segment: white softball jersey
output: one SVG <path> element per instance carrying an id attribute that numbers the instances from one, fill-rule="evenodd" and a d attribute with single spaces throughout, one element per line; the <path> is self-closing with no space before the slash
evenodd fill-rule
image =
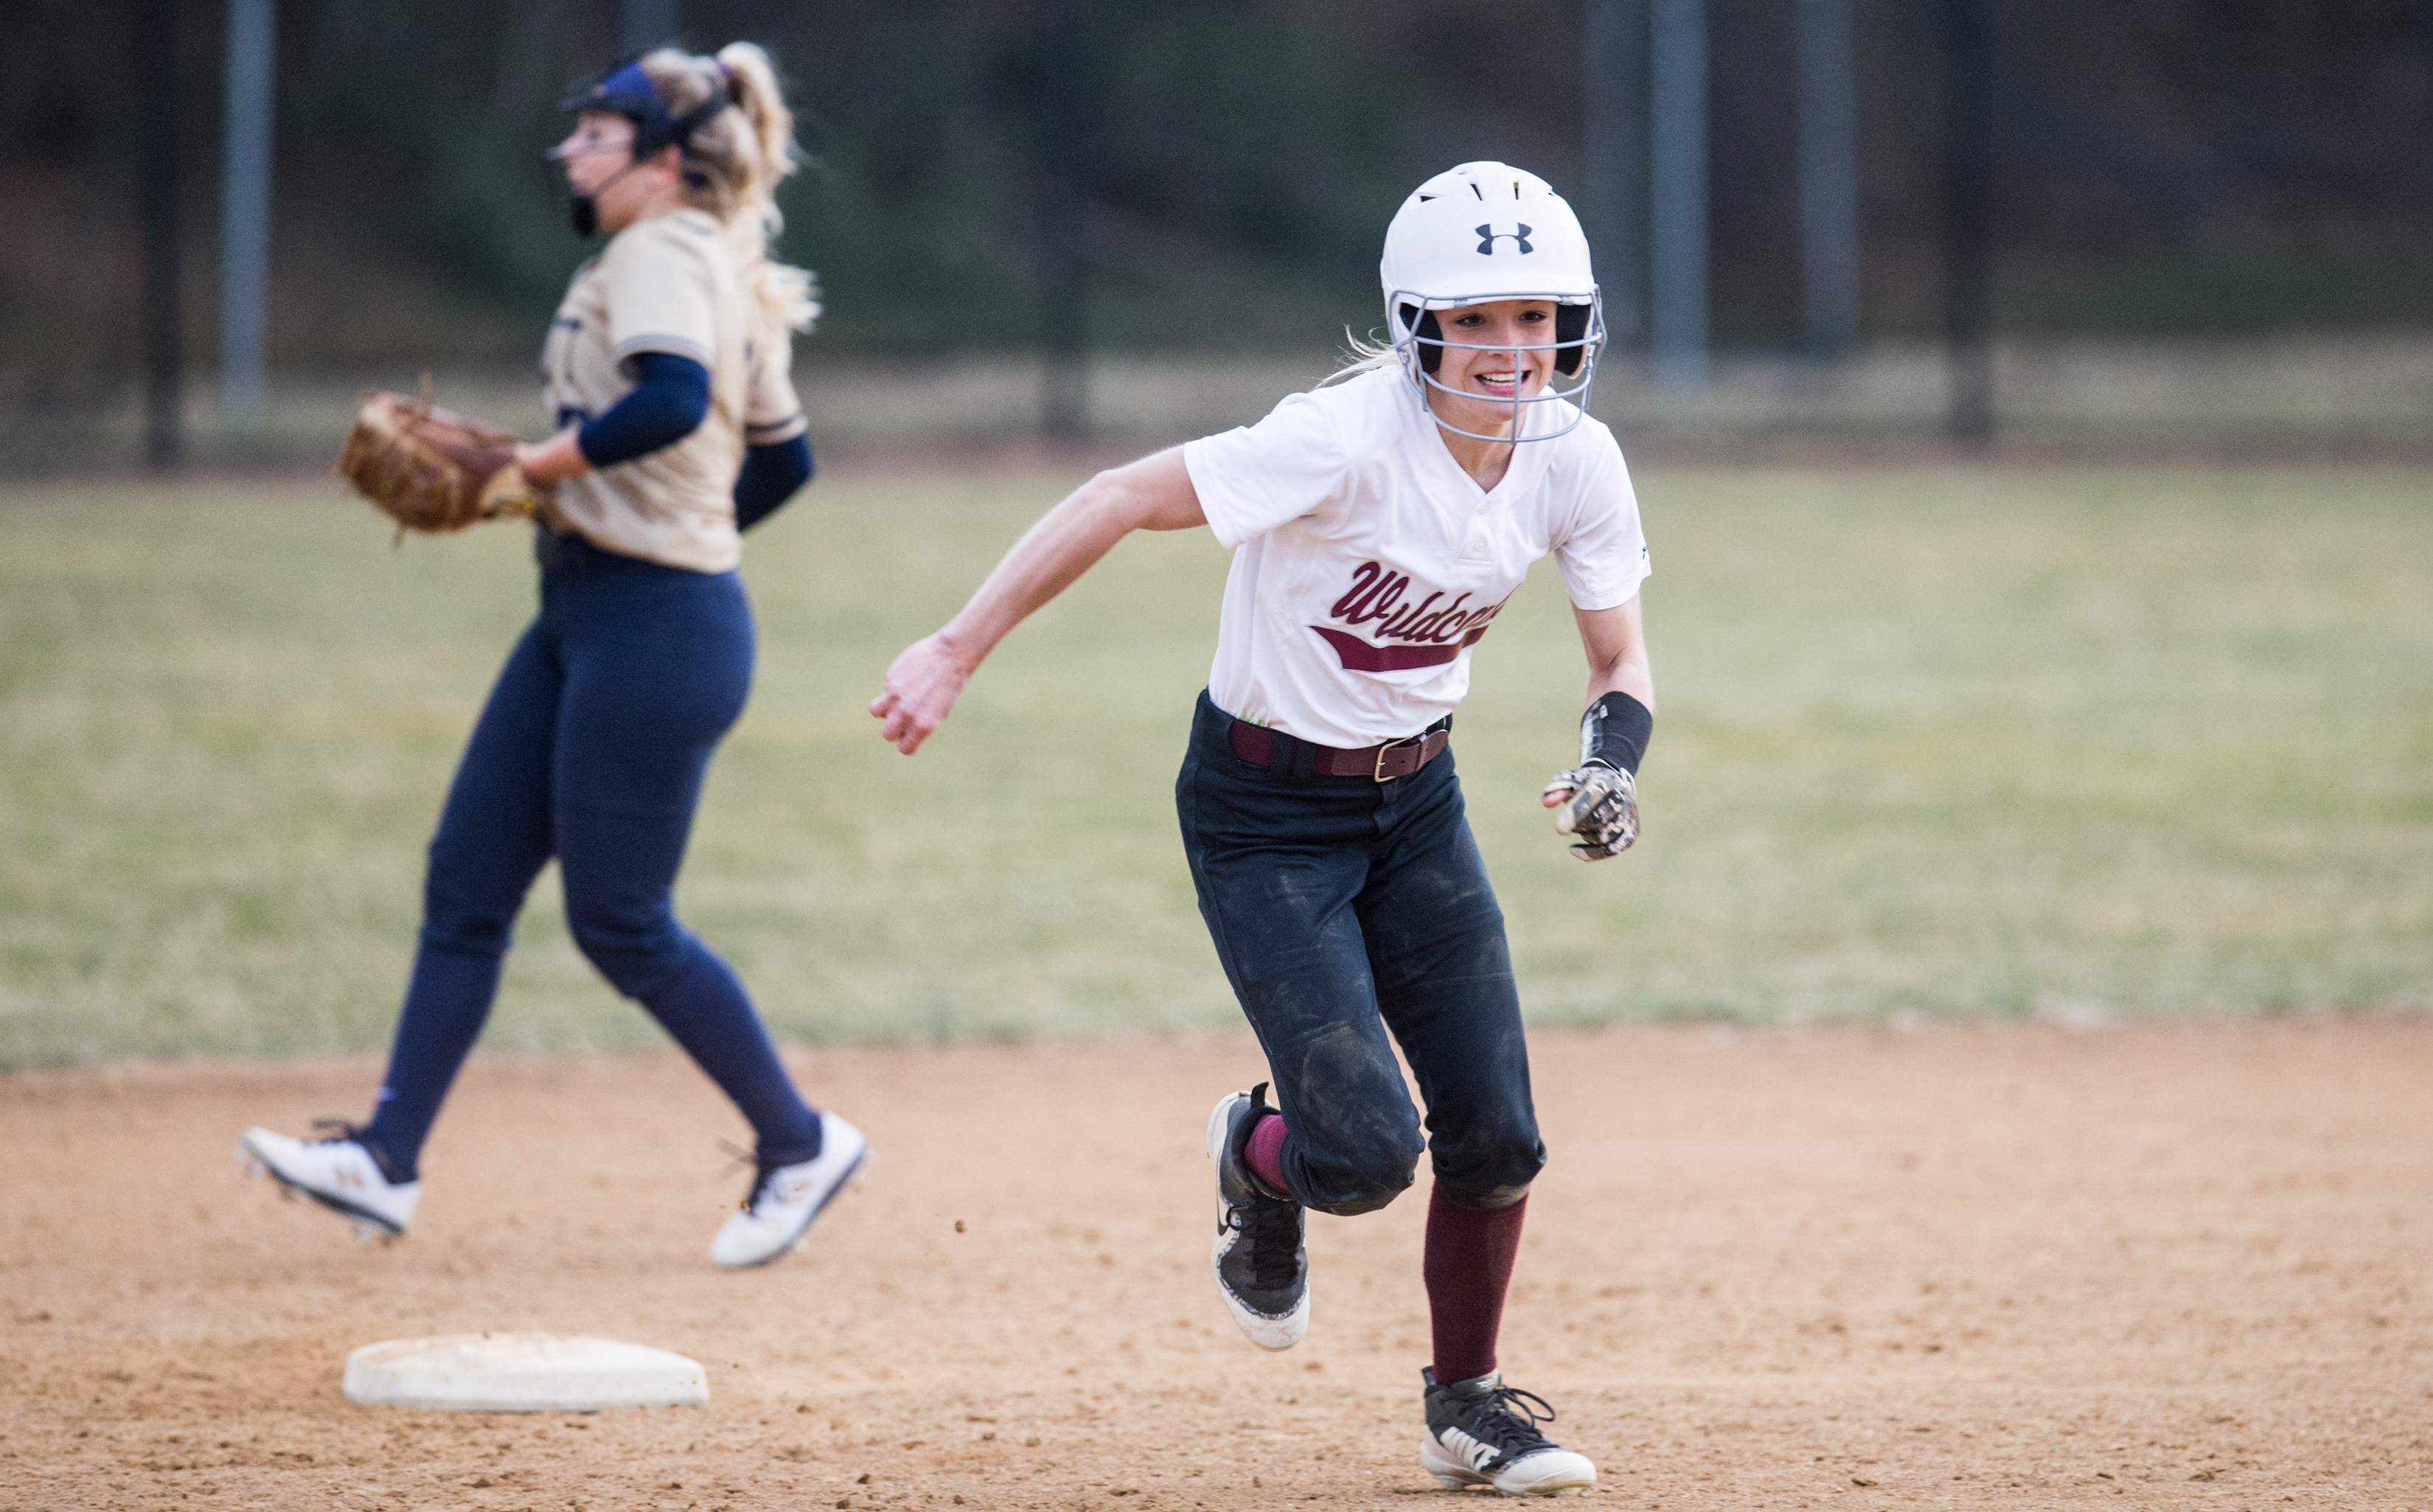
<path id="1" fill-rule="evenodd" d="M 1351 749 L 1414 735 L 1455 708 L 1469 688 L 1470 654 L 1539 558 L 1555 555 L 1573 604 L 1589 611 L 1623 605 L 1651 570 L 1634 492 L 1621 450 L 1608 426 L 1585 416 L 1570 433 L 1517 445 L 1506 476 L 1486 491 L 1453 458 L 1421 397 L 1403 371 L 1387 367 L 1286 399 L 1261 422 L 1185 445 L 1184 462 L 1216 540 L 1234 551 L 1208 691 L 1224 712 L 1314 742 Z M 1527 425 L 1547 433 L 1570 424 L 1577 411 L 1558 401 L 1527 406 Z"/>
<path id="2" fill-rule="evenodd" d="M 641 352 L 668 352 L 701 364 L 710 375 L 710 409 L 699 428 L 662 450 L 560 482 L 551 510 L 556 522 L 609 552 L 705 573 L 733 569 L 741 556 L 731 495 L 747 446 L 786 442 L 808 428 L 791 380 L 790 333 L 761 315 L 744 281 L 739 250 L 713 215 L 688 209 L 644 219 L 618 232 L 599 256 L 578 267 L 552 326 L 543 357 L 544 396 L 557 427 L 602 416 L 637 384 L 627 362 Z"/>

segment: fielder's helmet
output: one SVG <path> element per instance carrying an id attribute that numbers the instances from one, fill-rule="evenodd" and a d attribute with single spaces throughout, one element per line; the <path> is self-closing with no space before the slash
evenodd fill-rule
<path id="1" fill-rule="evenodd" d="M 1522 405 L 1568 400 L 1584 407 L 1606 334 L 1586 237 L 1571 207 L 1541 178 L 1499 162 L 1480 161 L 1461 165 L 1431 178 L 1407 198 L 1387 229 L 1380 270 L 1392 346 L 1415 356 L 1414 382 L 1458 394 L 1434 378 L 1445 347 L 1472 348 L 1478 344 L 1446 341 L 1434 313 L 1487 301 L 1518 298 L 1547 299 L 1557 304 L 1555 342 L 1522 349 L 1552 351 L 1556 372 L 1578 381 L 1567 389 L 1549 384 L 1538 394 L 1515 399 L 1515 439 L 1548 439 L 1571 430 L 1578 416 L 1559 430 L 1528 436 L 1519 423 Z"/>

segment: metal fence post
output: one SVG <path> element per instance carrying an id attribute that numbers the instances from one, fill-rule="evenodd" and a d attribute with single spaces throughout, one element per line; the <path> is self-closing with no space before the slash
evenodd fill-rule
<path id="1" fill-rule="evenodd" d="M 264 418 L 272 160 L 276 0 L 228 0 L 221 285 L 221 411 L 230 420 L 258 426 Z"/>
<path id="2" fill-rule="evenodd" d="M 1861 250 L 1858 203 L 1855 59 L 1851 0 L 1797 0 L 1798 145 L 1803 334 L 1812 354 L 1828 361 L 1844 355 L 1859 339 L 1862 313 Z"/>
<path id="3" fill-rule="evenodd" d="M 1647 241 L 1648 0 L 1584 0 L 1582 62 L 1583 137 L 1581 203 L 1584 225 L 1591 240 L 1609 339 L 1617 349 L 1635 349 L 1645 342 L 1644 302 Z"/>
<path id="4" fill-rule="evenodd" d="M 679 0 L 621 0 L 621 34 L 625 50 L 638 53 L 674 41 L 680 29 Z"/>
<path id="5" fill-rule="evenodd" d="M 1669 388 L 1693 389 L 1706 382 L 1709 355 L 1709 230 L 1708 37 L 1704 0 L 1653 0 L 1651 37 L 1651 326 L 1658 381 Z"/>
<path id="6" fill-rule="evenodd" d="M 1945 64 L 1943 195 L 1945 258 L 1944 316 L 1949 384 L 1948 433 L 1964 445 L 1982 446 L 1989 442 L 1996 429 L 1992 340 L 1993 314 L 1992 191 L 1993 161 L 1993 46 L 1986 0 L 1940 0 Z"/>
<path id="7" fill-rule="evenodd" d="M 145 359 L 145 454 L 147 465 L 161 470 L 176 469 L 182 456 L 183 313 L 180 287 L 179 119 L 179 0 L 145 0 L 137 42 L 144 97 L 141 107 L 139 186 L 143 253 L 142 315 Z"/>

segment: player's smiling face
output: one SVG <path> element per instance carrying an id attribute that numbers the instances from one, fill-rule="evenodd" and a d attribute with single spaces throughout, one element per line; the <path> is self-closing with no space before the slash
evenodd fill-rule
<path id="1" fill-rule="evenodd" d="M 1449 388 L 1506 400 L 1532 393 L 1544 385 L 1554 353 L 1521 348 L 1550 346 L 1555 341 L 1556 307 L 1553 301 L 1514 299 L 1489 302 L 1438 313 L 1438 319 L 1446 340 L 1490 348 L 1482 350 L 1448 346 L 1437 375 Z"/>
<path id="2" fill-rule="evenodd" d="M 1467 344 L 1444 347 L 1435 380 L 1456 394 L 1507 407 L 1516 398 L 1527 398 L 1543 388 L 1553 368 L 1557 304 L 1543 299 L 1506 299 L 1437 312 L 1437 319 L 1446 342 Z M 1506 429 L 1512 418 L 1510 409 L 1491 410 L 1483 405 L 1472 414 L 1472 406 L 1439 389 L 1430 388 L 1428 400 L 1442 417 L 1470 430 Z"/>

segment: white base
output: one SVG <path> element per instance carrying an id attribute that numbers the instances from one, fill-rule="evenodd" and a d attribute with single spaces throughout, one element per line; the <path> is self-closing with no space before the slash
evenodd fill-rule
<path id="1" fill-rule="evenodd" d="M 696 1361 L 670 1351 L 588 1336 L 527 1332 L 453 1335 L 384 1341 L 356 1349 L 347 1359 L 344 1394 L 354 1402 L 491 1412 L 596 1411 L 613 1407 L 705 1404 L 708 1396 L 705 1370 Z"/>

